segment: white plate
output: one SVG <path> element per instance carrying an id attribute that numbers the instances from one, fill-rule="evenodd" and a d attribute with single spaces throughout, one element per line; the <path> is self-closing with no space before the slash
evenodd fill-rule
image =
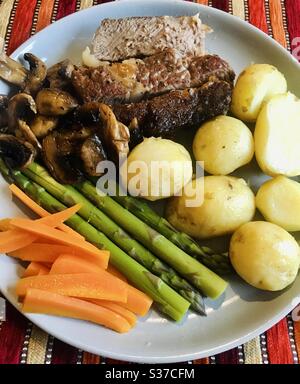
<path id="1" fill-rule="evenodd" d="M 207 302 L 208 310 L 207 319 L 190 313 L 187 319 L 180 324 L 176 324 L 160 316 L 154 311 L 146 318 L 140 320 L 136 328 L 128 334 L 120 335 L 96 325 L 80 321 L 41 315 L 25 315 L 34 323 L 52 335 L 74 346 L 93 353 L 122 360 L 152 363 L 175 362 L 204 357 L 230 349 L 253 338 L 273 325 L 283 317 L 299 302 L 300 290 L 300 275 L 293 286 L 281 293 L 266 293 L 247 286 L 237 278 L 233 278 L 225 296 L 216 302 Z M 79 61 L 80 53 L 89 42 L 101 19 L 105 17 L 121 17 L 137 15 L 192 15 L 199 11 L 203 21 L 213 27 L 214 33 L 209 36 L 207 44 L 209 51 L 218 54 L 229 61 L 237 73 L 252 62 L 272 63 L 280 69 L 287 77 L 290 90 L 300 95 L 299 77 L 300 73 L 300 66 L 285 50 L 270 38 L 255 28 L 236 18 L 214 9 L 182 1 L 158 0 L 126 1 L 104 4 L 72 15 L 48 27 L 24 43 L 14 54 L 14 59 L 30 50 L 50 65 L 66 57 Z M 0 288 L 5 297 L 18 308 L 13 288 L 23 267 L 6 256 L 0 256 Z M 11 199 L 6 183 L 0 179 L 0 197 L 1 217 L 13 216 L 21 213 Z M 242 174 L 249 179 L 254 188 L 262 182 L 262 177 L 245 168 Z M 4 84 L 0 84 L 0 94 L 8 90 Z"/>

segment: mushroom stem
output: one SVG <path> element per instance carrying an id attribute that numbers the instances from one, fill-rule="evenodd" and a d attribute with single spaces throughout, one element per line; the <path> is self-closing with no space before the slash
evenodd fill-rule
<path id="1" fill-rule="evenodd" d="M 3 49 L 0 55 L 0 77 L 4 80 L 21 88 L 22 89 L 25 87 L 28 74 L 28 72 L 21 64 L 7 56 Z"/>

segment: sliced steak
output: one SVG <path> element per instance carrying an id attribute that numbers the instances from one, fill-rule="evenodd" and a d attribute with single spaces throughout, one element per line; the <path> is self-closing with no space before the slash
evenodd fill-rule
<path id="1" fill-rule="evenodd" d="M 216 55 L 194 56 L 188 56 L 182 57 L 172 48 L 158 54 L 146 58 L 142 60 L 138 59 L 131 59 L 118 63 L 104 63 L 96 68 L 80 67 L 75 69 L 72 73 L 72 83 L 79 97 L 85 102 L 98 101 L 112 104 L 126 102 L 139 101 L 143 98 L 150 98 L 169 91 L 201 86 L 208 81 L 214 79 L 227 81 L 232 84 L 234 80 L 235 75 L 228 63 Z"/>
<path id="2" fill-rule="evenodd" d="M 155 17 L 134 17 L 118 19 L 104 19 L 95 34 L 92 43 L 92 52 L 98 60 L 118 61 L 133 57 L 149 56 L 157 53 L 167 48 L 175 48 L 183 55 L 191 54 L 196 56 L 204 53 L 204 42 L 206 32 L 210 31 L 210 28 L 202 24 L 199 15 L 191 16 L 173 17 L 169 16 Z"/>
<path id="3" fill-rule="evenodd" d="M 188 128 L 198 126 L 204 121 L 215 116 L 227 113 L 231 102 L 232 90 L 232 85 L 225 81 L 209 81 L 199 88 L 193 88 L 182 90 L 176 90 L 149 100 L 144 101 L 137 103 L 113 105 L 112 108 L 118 120 L 127 126 L 135 117 L 141 130 L 144 136 L 168 137 L 172 138 L 176 130 L 180 128 Z"/>

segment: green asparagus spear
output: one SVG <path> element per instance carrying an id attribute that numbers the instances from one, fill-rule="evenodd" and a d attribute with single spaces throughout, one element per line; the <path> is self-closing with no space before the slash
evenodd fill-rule
<path id="1" fill-rule="evenodd" d="M 170 267 L 155 256 L 138 242 L 132 238 L 125 232 L 114 222 L 101 211 L 92 204 L 75 189 L 69 186 L 64 186 L 60 184 L 39 168 L 39 176 L 30 170 L 25 171 L 28 176 L 33 180 L 44 187 L 50 193 L 55 196 L 67 205 L 71 205 L 77 202 L 83 203 L 79 214 L 96 228 L 103 232 L 115 243 L 129 255 L 157 276 L 159 276 L 163 281 L 174 289 L 182 296 L 191 303 L 192 308 L 199 313 L 205 314 L 205 310 L 203 298 L 200 293 L 194 287 L 181 277 Z M 90 187 L 94 189 L 94 187 L 90 182 Z"/>
<path id="2" fill-rule="evenodd" d="M 177 231 L 165 218 L 158 215 L 155 211 L 150 208 L 148 204 L 140 199 L 135 198 L 131 196 L 121 196 L 118 194 L 113 197 L 116 201 L 144 222 L 150 226 L 188 254 L 196 258 L 210 269 L 219 274 L 223 275 L 232 272 L 232 269 L 229 260 L 228 253 L 218 253 L 209 248 L 210 247 L 201 246 L 189 236 L 182 232 Z"/>
<path id="3" fill-rule="evenodd" d="M 112 199 L 109 200 L 112 208 L 110 212 L 112 219 L 155 254 L 166 262 L 178 272 L 206 295 L 213 299 L 217 298 L 223 293 L 228 283 L 179 248 L 163 236 L 151 228 Z M 45 169 L 36 163 L 32 163 L 25 171 L 28 176 L 42 185 L 52 194 L 63 201 L 67 205 L 82 202 L 85 206 L 90 205 L 88 222 L 94 216 L 93 212 L 96 208 L 77 191 L 72 186 L 64 186 L 56 182 L 48 173 Z M 112 226 L 108 230 L 107 225 L 111 225 L 112 221 L 108 218 L 107 222 L 103 224 L 101 230 L 107 233 L 113 229 Z M 93 191 L 93 199 L 99 198 L 99 206 L 103 205 L 96 187 L 92 186 Z M 80 215 L 84 215 L 85 209 L 83 206 L 79 212 Z M 102 197 L 108 197 L 103 195 Z"/>
<path id="4" fill-rule="evenodd" d="M 166 284 L 158 277 L 154 275 L 129 256 L 112 242 L 103 234 L 86 221 L 76 214 L 71 217 L 66 223 L 75 230 L 86 238 L 90 242 L 101 249 L 105 248 L 111 252 L 110 262 L 126 276 L 135 286 L 143 291 L 151 297 L 162 312 L 166 314 L 176 321 L 180 321 L 186 313 L 190 304 L 176 292 Z M 48 211 L 52 213 L 60 211 L 67 207 L 57 200 L 42 187 L 25 176 L 19 171 L 10 171 L 0 157 L 0 171 L 9 182 L 14 182 L 29 196 L 40 205 Z"/>

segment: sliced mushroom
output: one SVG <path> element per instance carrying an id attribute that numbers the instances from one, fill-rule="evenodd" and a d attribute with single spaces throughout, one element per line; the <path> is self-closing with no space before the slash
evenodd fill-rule
<path id="1" fill-rule="evenodd" d="M 67 59 L 54 65 L 48 69 L 47 74 L 47 79 L 49 83 L 49 87 L 52 88 L 64 90 L 68 89 L 71 83 L 71 76 L 74 69 L 74 65 L 72 64 L 70 60 Z"/>
<path id="2" fill-rule="evenodd" d="M 45 137 L 42 144 L 43 150 L 43 159 L 49 170 L 55 179 L 60 182 L 66 184 L 74 184 L 80 181 L 82 177 L 82 174 L 79 169 L 73 166 L 71 157 L 62 155 L 59 150 L 56 140 L 56 134 L 52 133 Z"/>
<path id="3" fill-rule="evenodd" d="M 7 111 L 8 105 L 8 97 L 5 95 L 0 95 L 0 128 L 5 127 L 8 125 L 8 115 Z"/>
<path id="4" fill-rule="evenodd" d="M 97 167 L 100 162 L 106 160 L 107 157 L 100 138 L 95 134 L 85 140 L 81 147 L 80 153 L 83 164 L 84 169 L 88 175 L 93 176 L 99 176 L 102 174 L 97 171 Z"/>
<path id="5" fill-rule="evenodd" d="M 14 96 L 9 100 L 8 107 L 8 128 L 10 133 L 13 133 L 19 138 L 29 142 L 34 146 L 39 149 L 41 147 L 39 142 L 34 134 L 31 129 L 28 122 L 32 120 L 33 117 L 36 113 L 36 107 L 33 97 L 25 93 L 21 93 Z"/>
<path id="6" fill-rule="evenodd" d="M 60 116 L 65 115 L 70 112 L 78 106 L 78 103 L 76 99 L 68 93 L 64 91 L 57 89 L 44 88 L 37 94 L 36 101 L 37 108 L 38 112 L 42 115 L 51 116 Z"/>
<path id="7" fill-rule="evenodd" d="M 14 60 L 7 56 L 3 49 L 0 55 L 0 77 L 4 80 L 19 87 L 23 91 L 30 94 L 35 95 L 37 91 L 41 88 L 44 81 L 46 77 L 47 70 L 45 64 L 38 58 L 34 55 L 30 53 L 25 53 L 24 58 L 29 64 L 30 70 L 26 69 L 22 64 Z"/>
<path id="8" fill-rule="evenodd" d="M 34 55 L 30 53 L 25 53 L 24 55 L 24 59 L 28 62 L 30 67 L 30 71 L 28 72 L 23 91 L 30 94 L 35 95 L 41 89 L 46 77 L 47 73 L 47 68 L 43 61 L 38 58 Z"/>
<path id="9" fill-rule="evenodd" d="M 105 143 L 107 149 L 111 151 L 113 160 L 117 160 L 121 156 L 129 154 L 129 149 L 130 133 L 128 128 L 123 123 L 118 122 L 112 110 L 108 106 L 104 104 L 100 104 L 99 109 L 99 113 L 101 120 L 103 124 L 103 136 Z"/>
<path id="10" fill-rule="evenodd" d="M 59 150 L 62 155 L 73 155 L 78 153 L 80 147 L 84 140 L 85 140 L 94 133 L 93 129 L 86 127 L 80 127 L 74 126 L 67 130 L 61 130 L 56 133 L 56 140 Z"/>
<path id="11" fill-rule="evenodd" d="M 44 137 L 57 127 L 58 123 L 58 118 L 49 116 L 37 115 L 32 121 L 30 125 L 30 127 L 35 136 L 39 139 L 43 138 Z"/>
<path id="12" fill-rule="evenodd" d="M 25 168 L 33 161 L 36 155 L 36 151 L 34 147 L 29 143 L 20 139 L 19 139 L 12 135 L 8 134 L 0 134 L 0 153 L 1 157 L 3 157 L 5 161 L 8 166 L 14 169 Z"/>
<path id="13" fill-rule="evenodd" d="M 142 130 L 138 123 L 138 119 L 136 118 L 134 118 L 130 123 L 128 127 L 130 134 L 130 142 L 129 144 L 131 149 L 143 141 L 143 137 Z"/>
<path id="14" fill-rule="evenodd" d="M 100 103 L 98 102 L 88 102 L 78 107 L 75 112 L 75 118 L 80 122 L 84 124 L 90 125 L 91 124 L 95 124 L 99 123 L 99 109 Z"/>

